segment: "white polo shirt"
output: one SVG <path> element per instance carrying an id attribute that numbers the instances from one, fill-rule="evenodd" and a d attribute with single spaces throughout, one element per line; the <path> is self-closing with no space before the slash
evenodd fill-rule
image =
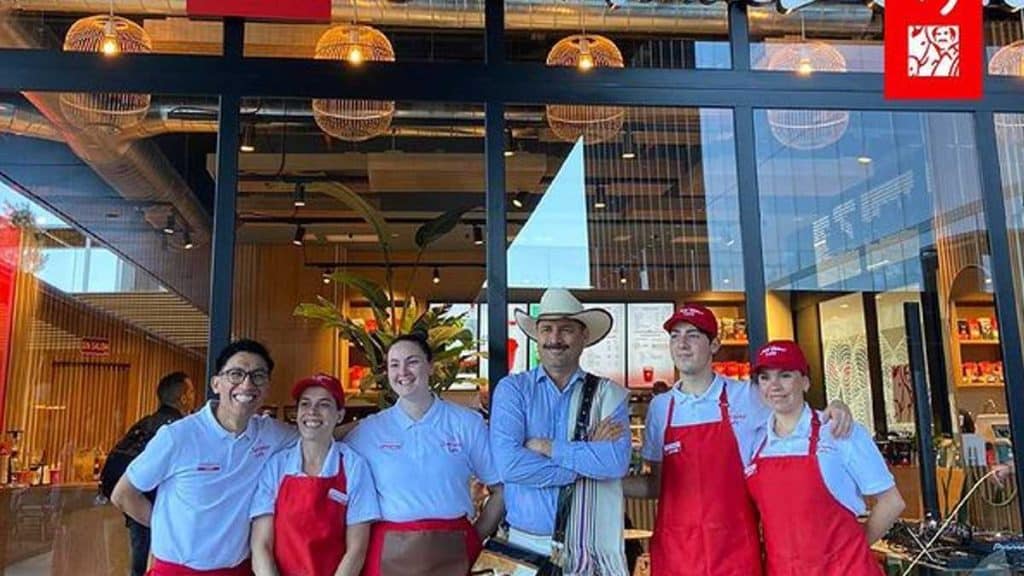
<path id="1" fill-rule="evenodd" d="M 863 496 L 880 494 L 895 486 L 895 480 L 867 429 L 858 423 L 854 423 L 851 434 L 846 438 L 840 439 L 834 438 L 831 432 L 831 423 L 823 423 L 820 430 L 817 457 L 819 467 L 826 486 L 835 499 L 857 516 L 867 512 Z M 805 404 L 801 418 L 793 432 L 783 438 L 778 437 L 774 430 L 774 416 L 770 416 L 765 426 L 767 441 L 759 456 L 766 458 L 778 456 L 807 455 L 809 450 L 811 427 L 811 408 Z M 756 473 L 756 469 L 747 471 Z"/>
<path id="2" fill-rule="evenodd" d="M 336 476 L 343 460 L 346 484 L 346 492 L 332 495 L 347 504 L 346 517 L 347 526 L 379 519 L 380 515 L 376 492 L 371 472 L 364 458 L 342 442 L 335 442 L 318 475 L 322 479 Z M 279 489 L 286 476 L 307 477 L 302 468 L 301 441 L 296 443 L 272 456 L 260 475 L 258 487 L 251 506 L 250 517 L 255 518 L 263 515 L 274 514 Z M 317 512 L 309 510 L 310 515 Z"/>
<path id="3" fill-rule="evenodd" d="M 744 466 L 748 465 L 759 440 L 763 437 L 764 424 L 772 412 L 764 403 L 757 388 L 748 382 L 732 380 L 716 374 L 711 386 L 702 394 L 696 395 L 683 392 L 677 384 L 668 392 L 657 395 L 651 401 L 647 412 L 643 446 L 641 454 L 644 459 L 653 462 L 659 462 L 663 460 L 664 438 L 670 404 L 675 398 L 672 426 L 689 426 L 721 421 L 719 402 L 722 386 L 726 385 L 730 419 L 738 444 Z"/>
<path id="4" fill-rule="evenodd" d="M 475 477 L 489 486 L 500 481 L 493 460 L 486 426 L 481 414 L 435 397 L 433 404 L 419 422 L 414 421 L 397 405 L 369 417 L 361 422 L 346 438 L 346 442 L 367 460 L 374 476 L 382 520 L 400 522 L 429 519 L 450 519 L 473 515 L 475 511 L 470 495 L 470 478 Z"/>
<path id="5" fill-rule="evenodd" d="M 126 473 L 129 482 L 139 491 L 145 492 L 158 488 L 151 521 L 151 552 L 159 559 L 201 571 L 236 566 L 249 556 L 249 511 L 259 475 L 272 455 L 297 438 L 297 429 L 269 417 L 252 416 L 244 432 L 236 436 L 222 427 L 214 416 L 216 401 L 211 401 L 199 412 L 160 428 L 146 448 L 128 467 Z"/>

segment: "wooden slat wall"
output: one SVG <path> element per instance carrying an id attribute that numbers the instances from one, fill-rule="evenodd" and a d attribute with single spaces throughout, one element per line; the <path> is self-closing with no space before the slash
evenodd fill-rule
<path id="1" fill-rule="evenodd" d="M 233 321 L 233 336 L 257 339 L 267 346 L 275 362 L 271 395 L 267 402 L 271 404 L 286 405 L 292 403 L 288 395 L 292 384 L 297 379 L 321 371 L 340 376 L 341 362 L 340 347 L 333 331 L 321 328 L 319 322 L 298 318 L 293 315 L 296 305 L 301 302 L 315 302 L 317 295 L 333 300 L 338 297 L 335 286 L 322 284 L 319 270 L 304 266 L 304 250 L 289 245 L 243 244 L 236 248 Z"/>
<path id="2" fill-rule="evenodd" d="M 196 353 L 171 345 L 97 310 L 87 306 L 41 282 L 30 272 L 19 271 L 16 281 L 10 369 L 3 410 L 6 429 L 23 429 L 22 454 L 28 455 L 46 448 L 48 457 L 58 446 L 46 438 L 47 429 L 68 435 L 63 450 L 97 446 L 104 452 L 109 450 L 111 442 L 137 420 L 157 407 L 156 385 L 162 375 L 179 369 L 191 375 L 198 388 L 202 385 L 205 359 Z M 98 358 L 85 358 L 79 350 L 82 337 L 107 338 L 110 343 L 110 356 Z M 45 406 L 66 404 L 66 412 L 57 425 Z"/>

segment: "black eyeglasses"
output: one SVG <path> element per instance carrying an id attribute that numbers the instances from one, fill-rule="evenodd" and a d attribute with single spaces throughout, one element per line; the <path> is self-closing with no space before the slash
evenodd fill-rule
<path id="1" fill-rule="evenodd" d="M 259 369 L 251 371 L 246 371 L 239 368 L 234 368 L 220 372 L 219 376 L 225 377 L 232 385 L 239 385 L 243 383 L 247 377 L 253 385 L 260 387 L 267 385 L 270 378 L 269 373 L 263 369 Z"/>

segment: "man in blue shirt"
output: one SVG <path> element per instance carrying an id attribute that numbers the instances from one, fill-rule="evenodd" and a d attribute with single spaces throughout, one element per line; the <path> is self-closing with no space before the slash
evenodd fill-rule
<path id="1" fill-rule="evenodd" d="M 622 386 L 600 377 L 593 402 L 586 440 L 573 440 L 586 373 L 578 365 L 583 349 L 600 341 L 611 329 L 612 317 L 603 309 L 586 309 L 568 290 L 553 288 L 543 293 L 537 318 L 516 310 L 516 321 L 525 334 L 537 343 L 541 367 L 504 377 L 497 385 L 491 405 L 491 444 L 495 461 L 504 482 L 510 543 L 544 555 L 553 554 L 567 575 L 628 576 L 623 548 L 623 503 L 621 479 L 627 474 L 631 450 L 628 422 L 628 393 Z M 573 483 L 579 488 L 574 493 L 564 537 L 565 547 L 553 542 L 560 490 Z"/>

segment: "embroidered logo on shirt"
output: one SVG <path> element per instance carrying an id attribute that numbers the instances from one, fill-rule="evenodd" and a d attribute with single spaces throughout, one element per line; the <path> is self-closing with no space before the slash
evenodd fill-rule
<path id="1" fill-rule="evenodd" d="M 347 494 L 338 490 L 334 488 L 330 488 L 328 492 L 328 498 L 332 500 L 341 504 L 347 504 L 349 498 Z"/>
<path id="2" fill-rule="evenodd" d="M 461 441 L 456 438 L 449 438 L 443 443 L 443 447 L 451 454 L 456 454 L 462 452 L 462 445 Z"/>
<path id="3" fill-rule="evenodd" d="M 256 458 L 261 458 L 267 455 L 271 446 L 268 444 L 259 444 L 261 445 L 254 446 L 251 451 L 252 455 Z"/>
<path id="4" fill-rule="evenodd" d="M 753 476 L 757 471 L 757 463 L 752 463 L 744 468 L 744 474 L 746 478 Z"/>
<path id="5" fill-rule="evenodd" d="M 676 441 L 665 445 L 663 451 L 665 455 L 675 454 L 681 451 L 681 441 Z"/>
<path id="6" fill-rule="evenodd" d="M 221 470 L 221 465 L 214 463 L 199 463 L 196 469 L 199 472 L 216 472 Z"/>
<path id="7" fill-rule="evenodd" d="M 402 445 L 400 442 L 392 441 L 383 441 L 378 444 L 378 448 L 382 450 L 396 451 L 401 449 Z"/>

